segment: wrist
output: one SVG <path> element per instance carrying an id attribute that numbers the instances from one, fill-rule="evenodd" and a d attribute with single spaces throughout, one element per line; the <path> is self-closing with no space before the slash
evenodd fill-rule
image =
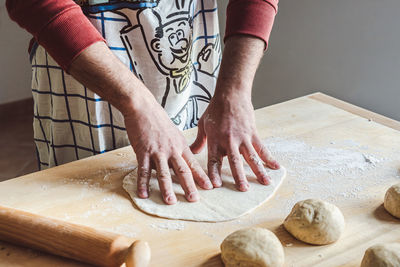
<path id="1" fill-rule="evenodd" d="M 225 88 L 220 88 L 216 89 L 216 91 L 213 97 L 212 102 L 219 106 L 222 105 L 237 105 L 237 103 L 250 102 L 251 104 L 251 89 L 249 90 L 244 90 L 243 87 L 229 87 Z"/>
<path id="2" fill-rule="evenodd" d="M 233 83 L 230 81 L 225 83 L 221 80 L 219 80 L 216 87 L 215 93 L 213 98 L 218 99 L 234 100 L 238 99 L 249 100 L 251 99 L 252 88 L 252 84 L 244 83 Z"/>
<path id="3" fill-rule="evenodd" d="M 257 67 L 262 56 L 264 45 L 262 41 L 256 38 L 250 36 L 240 35 L 230 37 L 226 42 L 220 70 L 214 97 L 215 100 L 226 102 L 249 101 L 251 102 L 251 94 L 253 82 Z"/>
<path id="4" fill-rule="evenodd" d="M 127 96 L 123 96 L 116 100 L 116 108 L 121 112 L 124 117 L 140 113 L 148 109 L 155 104 L 158 104 L 156 100 L 149 90 L 145 86 L 144 84 L 140 82 L 133 82 L 126 88 L 129 93 Z"/>

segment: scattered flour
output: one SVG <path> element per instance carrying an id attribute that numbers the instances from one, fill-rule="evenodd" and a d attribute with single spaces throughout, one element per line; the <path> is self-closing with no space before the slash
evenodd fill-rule
<path id="1" fill-rule="evenodd" d="M 385 184 L 385 179 L 390 182 L 395 175 L 398 179 L 398 173 L 393 173 L 389 175 L 382 173 L 382 166 L 389 161 L 388 159 L 359 151 L 368 148 L 352 140 L 336 141 L 331 141 L 330 144 L 335 146 L 316 147 L 308 144 L 298 139 L 288 139 L 272 137 L 264 140 L 264 144 L 269 148 L 275 158 L 287 168 L 289 180 L 287 178 L 288 189 L 293 192 L 289 202 L 285 204 L 285 213 L 289 212 L 292 206 L 298 201 L 307 198 L 318 198 L 337 203 L 341 200 L 356 199 L 366 199 L 371 198 L 371 194 L 365 194 L 365 189 Z M 344 148 L 336 148 L 336 145 L 346 147 Z"/>
<path id="2" fill-rule="evenodd" d="M 119 152 L 119 153 L 114 154 L 119 157 L 127 159 L 131 157 L 133 155 L 131 155 L 127 153 L 123 153 Z"/>
<path id="3" fill-rule="evenodd" d="M 184 229 L 185 229 L 185 222 L 181 221 L 169 221 L 171 222 L 157 223 L 158 224 L 154 223 L 149 224 L 149 226 L 158 230 L 173 230 L 180 231 Z"/>
<path id="4" fill-rule="evenodd" d="M 281 218 L 287 215 L 295 203 L 306 198 L 319 198 L 335 204 L 342 203 L 350 199 L 363 201 L 381 196 L 381 191 L 365 193 L 367 188 L 377 187 L 393 182 L 393 177 L 400 179 L 398 171 L 388 170 L 384 166 L 392 160 L 372 153 L 368 146 L 349 140 L 336 140 L 329 142 L 324 146 L 319 147 L 310 145 L 300 139 L 286 139 L 273 137 L 263 141 L 273 155 L 288 170 L 288 177 L 284 185 L 291 194 L 287 201 L 279 208 L 266 215 L 270 218 Z M 125 165 L 112 170 L 101 170 L 83 177 L 64 178 L 63 183 L 82 187 L 82 198 L 97 191 L 108 192 L 107 196 L 103 197 L 98 203 L 90 206 L 87 211 L 76 217 L 66 213 L 64 218 L 69 221 L 78 218 L 83 219 L 95 216 L 100 218 L 112 215 L 119 216 L 128 212 L 132 207 L 126 200 L 119 195 L 114 193 L 109 194 L 110 190 L 114 191 L 119 186 L 113 183 L 114 179 L 121 177 L 120 172 L 127 172 L 135 167 Z M 170 230 L 179 231 L 185 230 L 185 221 L 165 221 L 148 224 L 159 232 Z M 124 225 L 117 225 L 107 230 L 132 237 L 137 237 L 137 229 L 128 224 Z M 265 222 L 265 216 L 250 216 L 229 222 L 234 225 L 247 224 L 251 219 L 253 226 Z M 213 235 L 218 224 L 200 224 L 203 234 L 218 239 L 218 234 Z M 275 195 L 277 199 L 281 198 L 282 189 Z M 94 176 L 100 176 L 99 179 L 89 178 Z M 46 187 L 42 187 L 43 192 L 48 189 Z M 126 155 L 116 155 L 122 158 Z"/>
<path id="5" fill-rule="evenodd" d="M 208 236 L 212 238 L 215 238 L 215 234 L 214 234 L 210 232 L 207 231 L 203 233 L 203 234 Z"/>
<path id="6" fill-rule="evenodd" d="M 111 228 L 108 228 L 104 229 L 104 230 L 113 232 L 124 236 L 133 238 L 137 237 L 138 233 L 136 232 L 137 228 L 135 225 L 131 224 L 119 224 L 121 225 L 116 225 Z M 132 230 L 135 229 L 135 231 Z"/>

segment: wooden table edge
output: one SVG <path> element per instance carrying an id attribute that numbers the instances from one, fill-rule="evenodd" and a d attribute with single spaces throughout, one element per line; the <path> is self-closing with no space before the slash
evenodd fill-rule
<path id="1" fill-rule="evenodd" d="M 325 94 L 320 92 L 319 92 L 304 96 L 336 107 L 346 111 L 364 118 L 369 119 L 373 121 L 393 129 L 400 131 L 400 122 L 395 120 L 379 114 L 346 102 Z"/>

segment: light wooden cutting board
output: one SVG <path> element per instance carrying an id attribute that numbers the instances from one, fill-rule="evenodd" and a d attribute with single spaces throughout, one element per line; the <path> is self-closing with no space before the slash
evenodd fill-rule
<path id="1" fill-rule="evenodd" d="M 147 240 L 150 244 L 152 251 L 152 266 L 221 266 L 219 245 L 228 234 L 237 229 L 253 226 L 265 227 L 275 232 L 284 246 L 287 266 L 359 266 L 361 259 L 366 248 L 378 242 L 400 241 L 400 220 L 396 220 L 385 212 L 381 205 L 385 191 L 391 185 L 400 181 L 398 174 L 400 170 L 400 123 L 327 96 L 317 93 L 265 108 L 256 111 L 257 127 L 262 138 L 278 137 L 298 142 L 320 149 L 327 147 L 343 149 L 343 144 L 349 141 L 358 144 L 351 149 L 367 149 L 368 153 L 373 150 L 386 160 L 370 173 L 366 172 L 360 179 L 372 179 L 367 175 L 374 175 L 375 183 L 352 196 L 344 193 L 334 199 L 344 214 L 347 223 L 344 235 L 339 242 L 326 246 L 310 246 L 295 240 L 280 226 L 288 212 L 288 205 L 296 198 L 307 198 L 311 195 L 320 194 L 322 199 L 330 199 L 329 191 L 318 192 L 318 188 L 308 187 L 315 191 L 303 190 L 292 191 L 295 185 L 303 182 L 295 162 L 289 158 L 282 157 L 281 162 L 288 170 L 288 175 L 275 197 L 250 214 L 232 222 L 214 223 L 199 223 L 163 219 L 147 215 L 139 211 L 132 203 L 122 188 L 122 178 L 137 165 L 130 146 L 107 153 L 0 183 L 0 204 L 64 220 Z M 86 266 L 79 263 L 0 242 L 0 266 Z M 351 188 L 352 184 L 337 176 L 338 187 L 332 185 L 332 192 L 337 192 L 338 188 Z M 196 129 L 183 132 L 189 141 L 195 139 Z M 332 175 L 321 175 L 320 179 L 332 179 Z"/>

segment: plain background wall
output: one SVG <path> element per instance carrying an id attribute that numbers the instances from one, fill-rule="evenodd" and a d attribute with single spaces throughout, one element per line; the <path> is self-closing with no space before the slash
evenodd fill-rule
<path id="1" fill-rule="evenodd" d="M 9 19 L 7 11 L 5 7 L 5 0 L 0 0 L 0 104 L 27 98 L 32 97 L 30 81 L 31 75 L 31 70 L 29 60 L 29 56 L 27 52 L 28 44 L 31 37 L 28 33 L 23 30 L 15 23 Z"/>
<path id="2" fill-rule="evenodd" d="M 390 117 L 400 121 L 400 0 L 342 0 L 328 1 L 306 0 L 281 0 L 268 50 L 258 71 L 254 85 L 253 99 L 255 107 L 262 107 L 314 92 L 320 91 Z M 4 6 L 5 0 L 0 0 L 0 103 L 26 98 L 30 96 L 30 69 L 26 51 L 29 35 L 9 20 Z M 224 32 L 225 18 L 225 8 L 228 0 L 219 0 L 221 31 Z"/>
<path id="3" fill-rule="evenodd" d="M 328 1 L 306 0 L 281 0 L 279 4 L 279 10 L 269 44 L 268 50 L 258 71 L 254 86 L 253 101 L 255 107 L 261 107 L 297 97 L 317 91 L 322 92 L 395 119 L 400 121 L 400 0 L 342 0 Z M 219 1 L 221 12 L 225 9 L 228 0 Z M 223 20 L 223 13 L 219 20 Z"/>

